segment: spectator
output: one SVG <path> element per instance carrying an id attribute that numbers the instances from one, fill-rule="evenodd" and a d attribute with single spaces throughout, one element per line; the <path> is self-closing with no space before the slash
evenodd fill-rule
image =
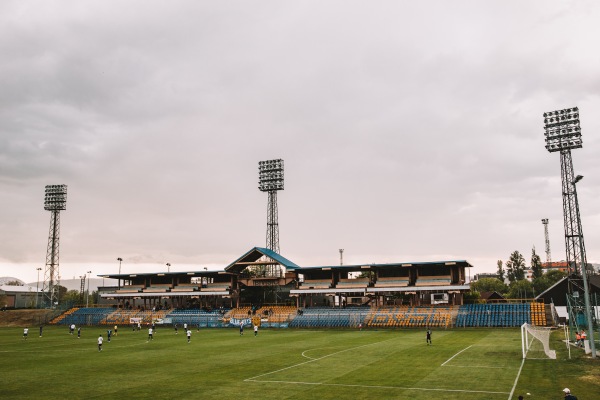
<path id="1" fill-rule="evenodd" d="M 563 388 L 564 395 L 564 399 L 569 400 L 577 400 L 577 397 L 571 394 L 571 392 L 569 388 L 565 388 L 564 390 Z"/>

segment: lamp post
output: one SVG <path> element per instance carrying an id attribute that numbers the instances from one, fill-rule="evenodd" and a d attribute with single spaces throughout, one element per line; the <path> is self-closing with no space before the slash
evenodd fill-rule
<path id="1" fill-rule="evenodd" d="M 166 265 L 168 268 L 168 272 L 170 272 L 170 268 L 171 264 L 170 263 L 166 263 Z"/>
<path id="2" fill-rule="evenodd" d="M 574 198 L 576 207 L 576 214 L 579 227 L 579 240 L 581 259 L 581 272 L 583 281 L 585 301 L 586 317 L 588 324 L 588 334 L 592 358 L 596 358 L 596 351 L 595 347 L 593 325 L 587 277 L 586 260 L 583 244 L 583 238 L 577 193 L 576 184 L 584 177 L 578 174 L 572 182 Z"/>
<path id="3" fill-rule="evenodd" d="M 121 264 L 123 260 L 121 257 L 118 257 L 117 259 L 119 262 L 119 275 L 121 274 Z M 121 278 L 119 277 L 118 282 L 118 286 L 120 290 L 120 284 Z"/>
<path id="4" fill-rule="evenodd" d="M 89 273 L 90 275 L 92 271 L 87 271 L 87 280 L 88 280 L 87 284 L 87 288 L 86 305 L 86 309 L 89 305 Z"/>
<path id="5" fill-rule="evenodd" d="M 37 270 L 37 275 L 36 292 L 36 308 L 38 308 L 39 290 L 39 276 L 40 272 L 42 269 L 43 268 L 39 267 L 35 269 Z"/>

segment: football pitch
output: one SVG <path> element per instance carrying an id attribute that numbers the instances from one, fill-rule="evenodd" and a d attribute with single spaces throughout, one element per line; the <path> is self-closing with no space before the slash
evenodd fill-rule
<path id="1" fill-rule="evenodd" d="M 193 329 L 189 344 L 182 328 L 177 335 L 171 327 L 160 327 L 149 342 L 147 328 L 137 332 L 123 326 L 109 344 L 105 327 L 82 327 L 82 338 L 68 334 L 68 328 L 61 326 L 46 326 L 40 339 L 38 327 L 30 327 L 28 340 L 23 340 L 23 328 L 0 328 L 0 354 L 1 398 L 6 399 L 91 399 L 95 398 L 136 399 L 364 399 L 516 399 L 521 395 L 528 399 L 562 398 L 562 388 L 568 387 L 581 399 L 600 398 L 600 369 L 598 363 L 583 358 L 579 349 L 573 349 L 571 360 L 558 331 L 552 338 L 552 347 L 557 350 L 557 360 L 539 359 L 522 361 L 520 329 L 477 329 L 433 330 L 431 346 L 426 345 L 424 330 L 328 330 L 262 329 L 256 337 L 250 328 L 241 337 L 238 329 Z M 98 351 L 97 340 L 100 333 L 104 338 L 103 351 Z"/>

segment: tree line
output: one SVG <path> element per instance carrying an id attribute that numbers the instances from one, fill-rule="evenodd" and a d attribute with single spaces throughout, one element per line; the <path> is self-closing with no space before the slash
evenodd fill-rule
<path id="1" fill-rule="evenodd" d="M 508 298 L 514 299 L 523 298 L 534 298 L 565 277 L 567 274 L 559 270 L 550 270 L 544 273 L 540 257 L 533 247 L 530 262 L 530 268 L 532 272 L 532 281 L 526 280 L 526 261 L 522 254 L 518 251 L 512 252 L 509 258 L 504 264 L 502 260 L 497 260 L 497 272 L 498 278 L 483 278 L 471 283 L 471 292 L 468 297 L 472 300 L 476 300 L 480 298 L 480 292 L 497 292 Z"/>

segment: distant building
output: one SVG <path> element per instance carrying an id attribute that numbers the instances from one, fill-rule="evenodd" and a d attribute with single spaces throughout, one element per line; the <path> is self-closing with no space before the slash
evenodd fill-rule
<path id="1" fill-rule="evenodd" d="M 506 301 L 505 297 L 501 294 L 495 291 L 491 292 L 481 292 L 480 294 L 480 298 L 481 300 L 485 300 L 487 302 L 506 302 Z"/>
<path id="2" fill-rule="evenodd" d="M 542 266 L 544 273 L 553 270 L 559 270 L 563 272 L 568 273 L 568 265 L 566 261 L 560 261 L 556 262 L 542 262 Z M 592 271 L 595 273 L 600 273 L 600 264 L 587 263 L 587 269 Z"/>
<path id="3" fill-rule="evenodd" d="M 4 304 L 0 304 L 0 308 L 31 308 L 36 306 L 36 291 L 38 297 L 37 302 L 41 301 L 41 296 L 42 292 L 37 290 L 36 287 L 28 286 L 18 286 L 4 285 L 0 287 L 0 294 L 4 299 Z"/>
<path id="4" fill-rule="evenodd" d="M 500 278 L 498 274 L 494 273 L 481 273 L 479 274 L 475 274 L 473 278 L 472 282 L 475 282 L 481 279 L 486 278 L 498 279 Z"/>
<path id="5" fill-rule="evenodd" d="M 566 273 L 568 272 L 568 265 L 566 261 L 559 261 L 557 262 L 542 262 L 541 266 L 544 272 L 545 273 L 551 270 L 559 270 Z"/>

